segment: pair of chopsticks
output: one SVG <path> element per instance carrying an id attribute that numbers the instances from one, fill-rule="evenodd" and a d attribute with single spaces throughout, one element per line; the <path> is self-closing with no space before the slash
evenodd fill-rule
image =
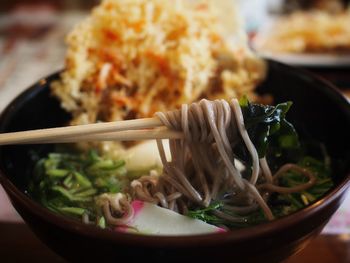
<path id="1" fill-rule="evenodd" d="M 152 139 L 178 139 L 183 138 L 183 133 L 167 129 L 156 116 L 155 118 L 149 118 L 111 122 L 90 124 L 55 128 L 42 129 L 18 132 L 0 134 L 0 145 L 23 144 L 34 144 L 57 143 L 72 143 L 86 141 L 128 141 Z"/>

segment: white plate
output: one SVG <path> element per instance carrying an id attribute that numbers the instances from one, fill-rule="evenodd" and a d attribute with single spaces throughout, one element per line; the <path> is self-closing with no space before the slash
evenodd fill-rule
<path id="1" fill-rule="evenodd" d="M 270 17 L 259 30 L 254 38 L 251 43 L 252 48 L 257 52 L 257 54 L 264 58 L 267 58 L 279 61 L 288 64 L 296 66 L 313 67 L 350 67 L 350 54 L 338 54 L 316 53 L 282 53 L 267 51 L 258 48 L 258 42 L 269 37 L 269 33 L 273 28 L 274 23 L 278 23 L 278 17 Z"/>
<path id="2" fill-rule="evenodd" d="M 350 55 L 324 54 L 304 54 L 282 53 L 278 53 L 260 52 L 256 52 L 262 57 L 271 59 L 279 61 L 288 64 L 296 66 L 315 67 L 346 67 L 350 66 Z"/>

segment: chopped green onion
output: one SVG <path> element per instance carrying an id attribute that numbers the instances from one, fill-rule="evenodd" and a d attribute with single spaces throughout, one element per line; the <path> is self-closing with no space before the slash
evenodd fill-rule
<path id="1" fill-rule="evenodd" d="M 62 169 L 51 169 L 46 172 L 47 174 L 48 175 L 52 177 L 65 177 L 69 172 L 68 170 Z"/>
<path id="2" fill-rule="evenodd" d="M 100 161 L 92 165 L 89 169 L 94 170 L 100 170 L 98 169 L 107 170 L 113 170 L 118 168 L 124 165 L 126 163 L 122 160 L 116 162 L 112 160 L 109 159 L 107 160 Z"/>
<path id="3" fill-rule="evenodd" d="M 98 221 L 97 224 L 100 228 L 104 229 L 106 226 L 106 222 L 104 217 L 102 216 L 101 216 Z"/>
<path id="4" fill-rule="evenodd" d="M 56 209 L 59 211 L 65 213 L 74 215 L 81 216 L 85 213 L 86 210 L 82 208 L 76 207 L 60 207 Z"/>
<path id="5" fill-rule="evenodd" d="M 67 190 L 60 186 L 55 186 L 51 189 L 59 193 L 63 196 L 67 198 L 68 200 L 73 201 L 80 201 L 82 202 L 91 201 L 91 198 L 85 197 L 74 196 L 73 194 L 72 194 Z"/>
<path id="6" fill-rule="evenodd" d="M 75 197 L 86 197 L 94 195 L 98 192 L 97 191 L 96 189 L 91 189 L 93 188 L 86 190 L 82 192 L 80 192 L 76 194 L 75 193 Z"/>
<path id="7" fill-rule="evenodd" d="M 86 187 L 91 187 L 92 185 L 90 181 L 89 181 L 87 177 L 85 177 L 81 174 L 79 172 L 75 172 L 73 173 L 77 181 L 81 186 Z"/>
<path id="8" fill-rule="evenodd" d="M 309 201 L 307 197 L 303 194 L 301 194 L 301 198 L 305 206 L 309 204 Z"/>
<path id="9" fill-rule="evenodd" d="M 67 187 L 67 188 L 71 188 L 73 184 L 72 179 L 73 181 L 73 177 L 74 176 L 71 175 L 67 176 L 63 182 L 63 185 Z"/>
<path id="10" fill-rule="evenodd" d="M 310 202 L 314 202 L 317 198 L 316 198 L 311 194 L 308 192 L 304 192 L 303 191 L 302 196 L 305 196 Z"/>

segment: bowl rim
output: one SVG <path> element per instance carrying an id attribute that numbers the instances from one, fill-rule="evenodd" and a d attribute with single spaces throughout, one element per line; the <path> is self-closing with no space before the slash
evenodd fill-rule
<path id="1" fill-rule="evenodd" d="M 23 206 L 38 217 L 58 227 L 83 236 L 99 239 L 136 246 L 141 245 L 145 247 L 196 247 L 212 245 L 220 245 L 228 242 L 232 243 L 245 241 L 254 238 L 262 237 L 280 231 L 298 223 L 318 212 L 337 198 L 350 186 L 350 173 L 349 171 L 339 184 L 329 191 L 322 198 L 308 206 L 289 215 L 272 221 L 249 227 L 221 233 L 215 233 L 196 235 L 166 236 L 146 235 L 119 232 L 101 229 L 94 226 L 86 225 L 76 220 L 56 214 L 47 209 L 32 199 L 14 185 L 0 167 L 0 183 L 10 197 L 11 203 L 13 197 Z M 345 96 L 341 94 L 335 86 L 320 77 L 302 69 L 296 68 L 271 60 L 267 60 L 268 64 L 274 64 L 287 70 L 309 77 L 318 84 L 323 89 L 332 94 L 333 99 L 350 111 L 350 105 Z M 16 106 L 20 101 L 28 99 L 28 96 L 34 96 L 38 92 L 50 81 L 56 79 L 61 71 L 59 71 L 40 80 L 21 93 L 13 100 L 8 105 L 1 114 L 0 119 L 1 124 L 11 112 L 16 110 Z"/>

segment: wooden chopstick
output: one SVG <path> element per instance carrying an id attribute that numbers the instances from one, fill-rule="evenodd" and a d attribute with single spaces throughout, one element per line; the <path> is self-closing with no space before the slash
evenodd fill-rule
<path id="1" fill-rule="evenodd" d="M 47 140 L 38 140 L 34 142 L 36 144 L 64 143 L 86 142 L 97 141 L 135 141 L 139 140 L 162 139 L 179 139 L 183 138 L 184 134 L 182 132 L 174 131 L 167 129 L 155 129 L 153 130 L 131 130 L 114 132 L 104 133 L 91 134 L 80 136 L 75 136 L 63 138 L 59 138 Z M 16 143 L 19 144 L 33 144 L 33 140 L 30 142 Z"/>
<path id="2" fill-rule="evenodd" d="M 141 119 L 102 123 L 90 124 L 56 128 L 42 129 L 19 132 L 7 133 L 0 134 L 0 145 L 21 144 L 47 143 L 74 142 L 80 141 L 109 140 L 121 140 L 125 141 L 130 140 L 135 140 L 154 139 L 158 138 L 162 139 L 169 138 L 182 138 L 182 134 L 180 132 L 176 132 L 165 129 L 153 130 L 144 130 L 163 126 L 162 122 L 157 118 L 146 118 Z"/>

